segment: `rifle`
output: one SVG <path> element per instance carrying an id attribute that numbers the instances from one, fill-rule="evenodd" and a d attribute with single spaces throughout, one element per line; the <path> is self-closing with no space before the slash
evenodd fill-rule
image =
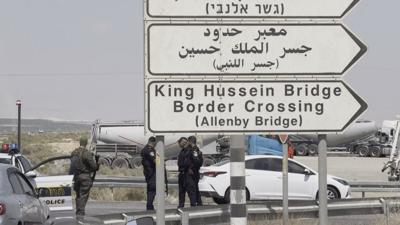
<path id="1" fill-rule="evenodd" d="M 99 165 L 100 167 L 99 162 L 99 158 L 100 156 L 99 155 L 95 155 L 95 160 L 97 165 L 97 169 L 93 172 L 93 175 L 91 181 L 92 179 L 92 183 L 93 183 L 96 175 L 96 173 L 99 169 Z"/>

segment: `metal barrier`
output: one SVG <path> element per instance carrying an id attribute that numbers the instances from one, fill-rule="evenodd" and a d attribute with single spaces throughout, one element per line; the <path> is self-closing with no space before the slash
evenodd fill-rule
<path id="1" fill-rule="evenodd" d="M 176 224 L 189 225 L 225 223 L 229 223 L 230 215 L 230 209 L 229 205 L 215 205 L 211 206 L 206 206 L 190 208 L 171 209 L 165 210 L 165 224 L 175 225 Z M 362 199 L 348 199 L 328 200 L 328 216 L 364 215 L 365 214 L 382 214 L 389 215 L 390 212 L 389 207 L 395 206 L 399 207 L 400 199 L 396 198 L 387 199 L 379 198 L 364 198 Z M 275 220 L 282 218 L 282 214 L 283 210 L 282 201 L 265 201 L 257 203 L 247 203 L 248 218 L 253 221 Z M 292 201 L 289 201 L 289 215 L 291 219 L 302 218 L 318 218 L 318 209 L 319 211 L 318 201 Z M 95 217 L 102 219 L 107 224 L 121 225 L 130 220 L 143 217 L 151 216 L 155 221 L 157 220 L 155 211 L 146 211 L 142 212 L 129 212 L 118 214 L 100 215 Z M 387 215 L 387 220 L 390 218 Z"/>

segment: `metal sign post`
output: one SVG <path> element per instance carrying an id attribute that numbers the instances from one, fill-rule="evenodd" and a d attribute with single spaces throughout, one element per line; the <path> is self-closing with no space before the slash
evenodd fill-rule
<path id="1" fill-rule="evenodd" d="M 164 188 L 165 175 L 164 148 L 164 136 L 156 136 L 157 143 L 156 147 L 156 151 L 158 155 L 158 157 L 156 157 L 156 221 L 157 225 L 165 225 L 165 201 Z"/>
<path id="2" fill-rule="evenodd" d="M 318 193 L 319 197 L 318 202 L 319 200 L 319 224 L 322 225 L 327 225 L 328 223 L 328 219 L 327 198 L 327 148 L 326 135 L 318 135 L 318 165 L 319 191 Z"/>
<path id="3" fill-rule="evenodd" d="M 289 223 L 288 201 L 288 144 L 286 140 L 285 141 L 281 143 L 283 144 L 282 149 L 283 153 L 282 162 L 283 184 L 283 219 L 284 225 L 288 225 Z M 282 137 L 281 140 L 282 142 Z"/>
<path id="4" fill-rule="evenodd" d="M 231 173 L 230 182 L 230 206 L 231 216 L 230 221 L 232 225 L 246 225 L 247 223 L 246 189 L 245 176 L 245 162 L 244 139 L 244 135 L 232 135 L 230 139 L 231 146 L 230 149 L 230 169 Z"/>

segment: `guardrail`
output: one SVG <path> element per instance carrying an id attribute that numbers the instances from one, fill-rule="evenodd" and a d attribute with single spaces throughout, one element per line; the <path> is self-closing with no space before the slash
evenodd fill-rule
<path id="1" fill-rule="evenodd" d="M 106 187 L 110 188 L 110 195 L 113 200 L 113 194 L 114 188 L 146 188 L 147 185 L 144 177 L 126 176 L 97 176 L 93 184 L 94 187 Z M 400 182 L 350 182 L 351 192 L 362 192 L 362 198 L 365 198 L 365 192 L 389 192 L 400 193 Z M 178 178 L 174 178 L 168 177 L 168 188 L 178 188 Z"/>
<path id="2" fill-rule="evenodd" d="M 173 209 L 165 210 L 165 224 L 174 224 L 191 225 L 204 224 L 229 223 L 230 217 L 230 209 L 229 205 L 212 205 L 214 206 L 191 207 L 187 208 Z M 352 215 L 375 214 L 386 214 L 387 224 L 389 221 L 390 207 L 394 206 L 398 207 L 400 203 L 400 199 L 396 198 L 387 199 L 379 198 L 365 198 L 361 199 L 350 199 L 328 200 L 328 216 L 341 216 Z M 248 218 L 253 221 L 276 220 L 282 218 L 283 208 L 281 201 L 265 201 L 258 203 L 248 203 L 247 208 Z M 319 208 L 319 201 L 305 201 L 289 201 L 288 211 L 290 219 L 305 218 L 318 218 Z M 150 216 L 157 222 L 156 211 L 145 211 L 143 212 L 129 212 L 95 216 L 101 219 L 107 224 L 121 225 L 130 220 Z"/>

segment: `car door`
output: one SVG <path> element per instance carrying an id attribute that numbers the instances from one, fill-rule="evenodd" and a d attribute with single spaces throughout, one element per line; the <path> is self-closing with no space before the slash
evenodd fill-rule
<path id="1" fill-rule="evenodd" d="M 312 199 L 312 194 L 315 188 L 316 181 L 317 177 L 314 173 L 306 174 L 305 172 L 306 168 L 299 164 L 290 160 L 288 162 L 288 195 L 289 199 Z M 282 159 L 275 158 L 274 161 L 277 166 L 277 170 L 280 170 L 279 174 L 279 180 L 276 184 L 276 190 L 275 190 L 277 198 L 282 199 L 283 197 L 283 182 L 282 163 Z"/>
<path id="2" fill-rule="evenodd" d="M 259 158 L 255 159 L 247 160 L 245 164 L 246 170 L 246 187 L 249 189 L 252 200 L 261 199 L 273 199 L 275 194 L 274 195 L 275 184 L 277 177 L 271 171 L 265 170 L 268 168 L 262 167 L 268 163 L 268 158 Z"/>
<path id="3" fill-rule="evenodd" d="M 17 176 L 15 172 L 17 170 L 15 169 L 9 169 L 7 170 L 8 178 L 13 189 L 13 194 L 12 194 L 16 201 L 19 206 L 19 209 L 21 217 L 20 219 L 23 221 L 30 221 L 29 214 L 27 213 L 30 203 L 24 194 L 24 190 L 21 185 Z"/>
<path id="4" fill-rule="evenodd" d="M 37 170 L 38 174 L 35 178 L 31 178 L 30 180 L 32 184 L 36 189 L 41 188 L 49 188 L 48 196 L 40 197 L 40 199 L 49 205 L 50 211 L 67 210 L 73 210 L 72 201 L 73 173 L 74 174 L 74 158 L 71 156 L 61 156 L 48 159 L 34 166 L 31 170 Z"/>
<path id="5" fill-rule="evenodd" d="M 43 224 L 44 220 L 44 213 L 39 199 L 37 198 L 36 193 L 34 189 L 27 178 L 20 172 L 16 170 L 15 174 L 16 174 L 23 189 L 26 202 L 29 206 L 26 212 L 31 223 L 32 224 Z M 24 224 L 28 224 L 26 220 Z"/>

